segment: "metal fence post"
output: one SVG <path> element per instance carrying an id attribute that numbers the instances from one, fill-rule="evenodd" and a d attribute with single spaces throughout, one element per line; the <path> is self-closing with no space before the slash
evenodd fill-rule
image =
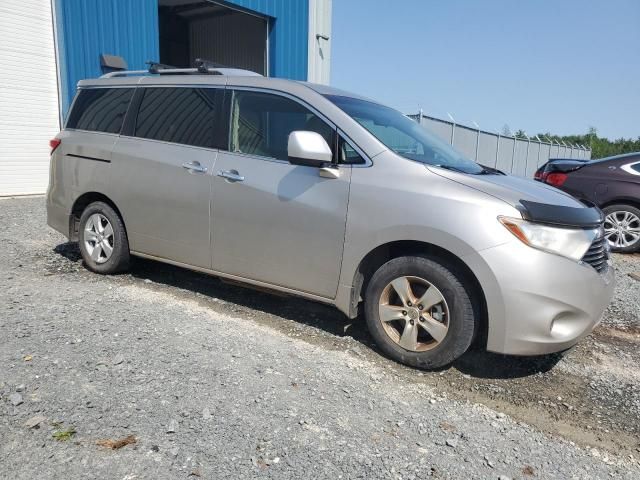
<path id="1" fill-rule="evenodd" d="M 497 134 L 497 140 L 496 155 L 494 167 L 497 168 L 499 158 L 500 146 L 500 140 L 501 136 L 499 132 Z"/>
<path id="2" fill-rule="evenodd" d="M 538 148 L 538 152 L 536 164 L 536 168 L 538 168 L 540 165 L 540 157 L 542 146 L 542 142 L 538 135 L 537 134 L 535 138 L 536 138 L 539 144 Z"/>
<path id="3" fill-rule="evenodd" d="M 546 138 L 549 142 L 550 145 L 549 152 L 548 156 L 547 161 L 551 158 L 552 158 L 552 152 L 553 144 L 553 140 L 547 136 L 546 137 Z"/>
<path id="4" fill-rule="evenodd" d="M 456 122 L 452 115 L 448 112 L 447 113 L 448 117 L 451 119 L 452 123 L 452 128 L 450 142 L 451 145 L 454 145 L 455 136 L 455 132 Z"/>
<path id="5" fill-rule="evenodd" d="M 526 177 L 527 175 L 528 159 L 530 148 L 530 140 L 529 136 L 528 136 L 525 131 L 525 136 L 526 134 L 528 142 L 527 145 L 527 149 L 525 159 L 525 163 L 524 176 Z"/>

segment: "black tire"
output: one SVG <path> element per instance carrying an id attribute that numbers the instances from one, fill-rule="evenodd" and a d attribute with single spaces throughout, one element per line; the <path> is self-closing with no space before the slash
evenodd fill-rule
<path id="1" fill-rule="evenodd" d="M 366 289 L 364 301 L 364 311 L 369 330 L 380 349 L 389 357 L 403 364 L 423 369 L 434 369 L 448 365 L 465 353 L 472 343 L 477 323 L 471 298 L 471 291 L 462 276 L 453 269 L 437 259 L 426 257 L 407 256 L 393 259 L 381 266 L 373 275 Z M 443 340 L 429 350 L 417 352 L 403 348 L 387 334 L 380 319 L 379 310 L 379 302 L 384 290 L 391 281 L 404 276 L 419 277 L 427 281 L 440 291 L 449 308 L 449 319 L 448 330 Z"/>
<path id="2" fill-rule="evenodd" d="M 633 215 L 638 219 L 640 219 L 640 209 L 633 206 L 622 204 L 617 204 L 608 206 L 602 209 L 606 217 L 617 212 L 627 212 Z M 627 246 L 617 246 L 610 242 L 612 252 L 625 253 L 632 253 L 640 250 L 640 236 L 635 242 Z M 640 221 L 634 221 L 632 225 L 635 228 L 640 228 Z M 605 220 L 605 227 L 609 223 Z M 616 236 L 613 238 L 617 238 L 617 234 Z"/>
<path id="3" fill-rule="evenodd" d="M 80 219 L 78 236 L 79 242 L 79 247 L 86 267 L 91 271 L 102 274 L 111 274 L 124 271 L 128 268 L 130 260 L 130 254 L 128 240 L 125 228 L 121 218 L 115 210 L 109 205 L 103 202 L 97 201 L 88 205 L 83 212 Z M 107 219 L 113 230 L 113 234 L 111 238 L 111 242 L 113 250 L 108 259 L 101 263 L 91 258 L 91 255 L 85 242 L 89 235 L 86 230 L 88 220 L 95 214 L 99 214 L 103 216 Z"/>

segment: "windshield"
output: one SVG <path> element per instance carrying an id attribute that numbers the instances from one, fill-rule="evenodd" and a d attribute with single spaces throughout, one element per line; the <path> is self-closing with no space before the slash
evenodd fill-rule
<path id="1" fill-rule="evenodd" d="M 324 96 L 359 123 L 387 147 L 396 153 L 404 157 L 418 162 L 471 174 L 487 173 L 487 169 L 460 154 L 453 147 L 425 129 L 417 123 L 396 110 L 368 101 L 345 96 L 331 95 Z"/>

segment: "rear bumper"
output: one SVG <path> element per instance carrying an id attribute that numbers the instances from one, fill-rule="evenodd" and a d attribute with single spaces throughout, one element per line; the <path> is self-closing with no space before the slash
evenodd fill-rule
<path id="1" fill-rule="evenodd" d="M 54 205 L 47 199 L 46 205 L 47 215 L 47 224 L 52 228 L 61 233 L 66 237 L 69 238 L 69 223 L 70 219 L 69 214 L 66 210 L 60 207 Z"/>
<path id="2" fill-rule="evenodd" d="M 599 273 L 589 265 L 579 263 L 569 259 L 530 248 L 515 240 L 506 244 L 480 252 L 475 262 L 484 264 L 489 269 L 483 273 L 487 279 L 479 278 L 483 286 L 488 284 L 488 289 L 485 293 L 489 315 L 487 350 L 499 353 L 518 355 L 540 355 L 564 350 L 573 346 L 582 338 L 589 334 L 599 322 L 613 295 L 615 284 L 615 272 L 610 263 L 605 272 Z"/>

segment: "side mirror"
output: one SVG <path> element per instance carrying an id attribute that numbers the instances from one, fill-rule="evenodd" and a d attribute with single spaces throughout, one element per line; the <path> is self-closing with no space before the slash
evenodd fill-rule
<path id="1" fill-rule="evenodd" d="M 320 134 L 310 131 L 304 131 L 303 130 L 290 132 L 288 139 L 288 159 L 291 164 L 296 165 L 316 167 L 320 168 L 331 162 L 333 157 L 332 152 L 326 141 Z"/>

